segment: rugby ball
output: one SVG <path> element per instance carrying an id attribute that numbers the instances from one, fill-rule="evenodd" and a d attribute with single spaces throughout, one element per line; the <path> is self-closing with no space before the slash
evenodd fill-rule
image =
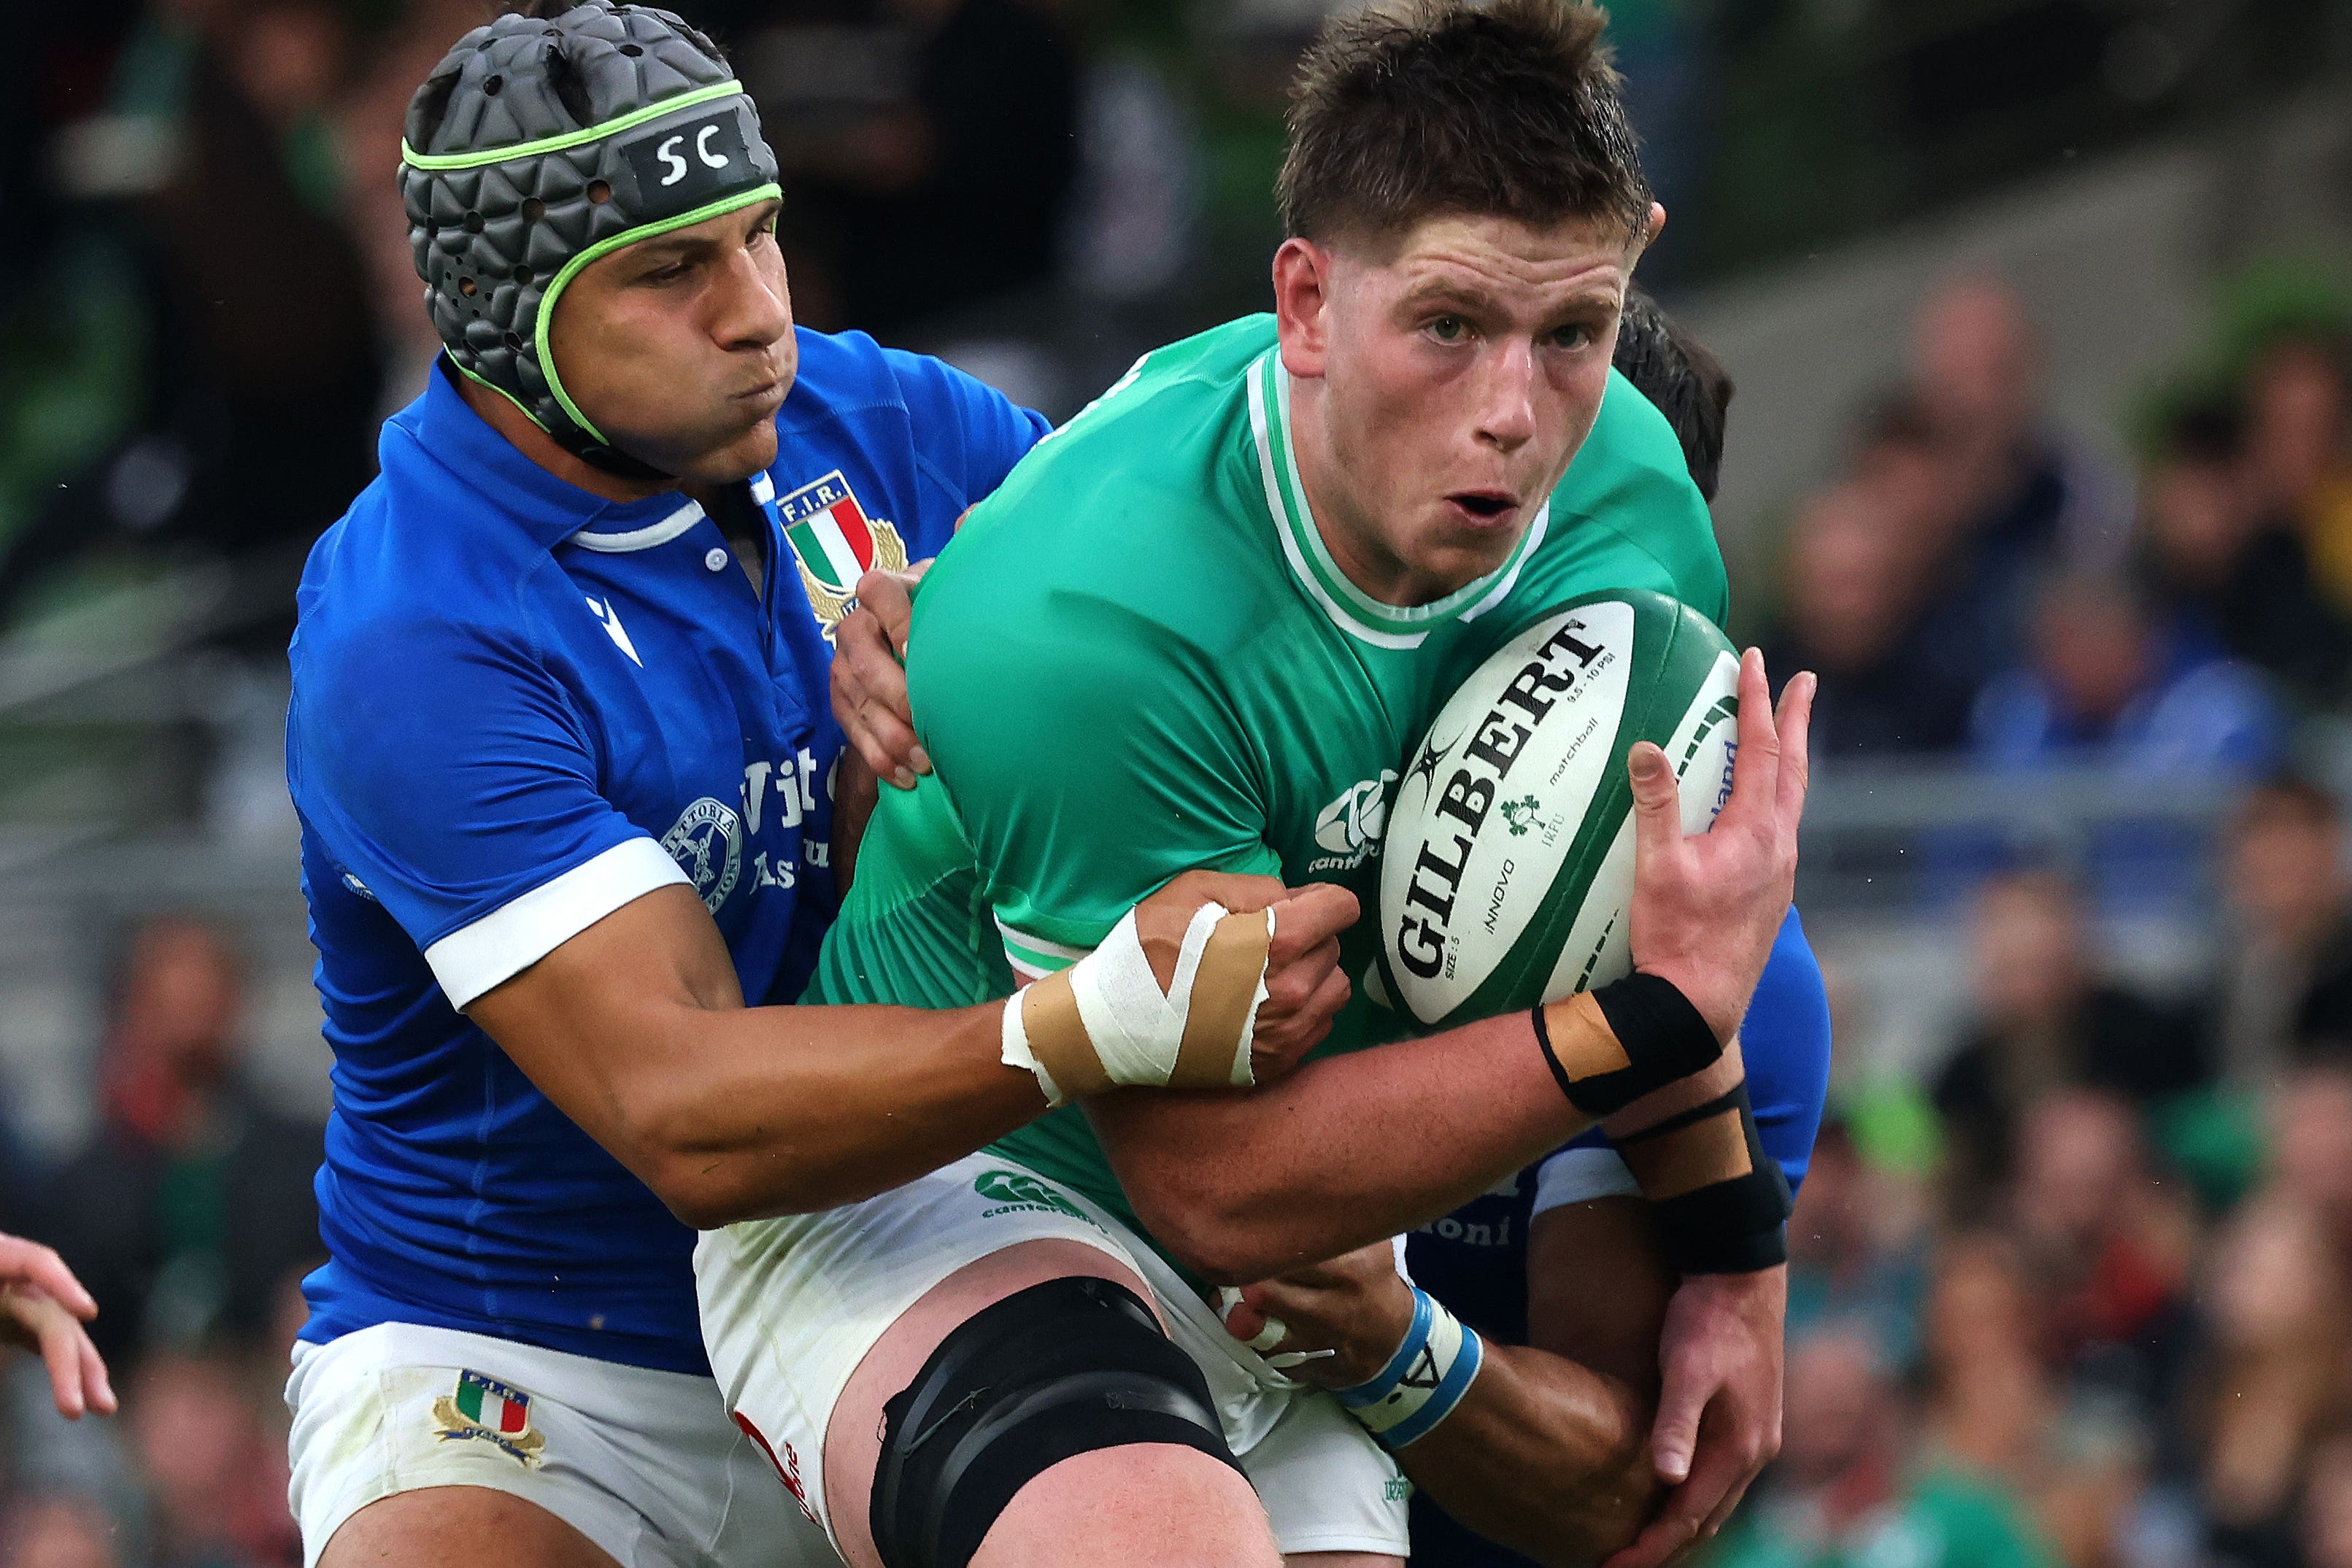
<path id="1" fill-rule="evenodd" d="M 1654 592 L 1612 590 L 1549 612 L 1482 663 L 1445 703 L 1407 764 L 1388 814 L 1381 874 L 1381 977 L 1389 999 L 1423 1027 L 1447 1027 L 1549 1001 L 1620 978 L 1632 968 L 1627 914 L 1633 881 L 1633 835 L 1625 758 L 1637 739 L 1659 743 L 1679 777 L 1684 831 L 1702 831 L 1728 798 L 1736 737 L 1738 656 L 1724 635 L 1700 613 Z"/>

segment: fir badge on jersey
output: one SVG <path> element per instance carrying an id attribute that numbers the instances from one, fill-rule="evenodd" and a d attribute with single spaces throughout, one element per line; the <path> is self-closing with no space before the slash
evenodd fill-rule
<path id="1" fill-rule="evenodd" d="M 806 596 L 828 642 L 854 601 L 856 584 L 867 570 L 901 570 L 909 564 L 907 545 L 890 520 L 868 517 L 849 480 L 837 469 L 776 499 L 768 475 L 758 476 L 752 482 L 753 495 L 765 505 L 772 500 L 783 537 L 794 554 Z"/>

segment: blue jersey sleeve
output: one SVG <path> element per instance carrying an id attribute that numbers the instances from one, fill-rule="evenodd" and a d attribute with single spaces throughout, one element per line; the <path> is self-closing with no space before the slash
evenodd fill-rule
<path id="1" fill-rule="evenodd" d="M 1792 907 L 1783 923 L 1742 1027 L 1740 1038 L 1747 1079 L 1765 1152 L 1780 1165 L 1793 1193 L 1802 1185 L 1822 1113 L 1831 1068 L 1831 1022 L 1823 978 L 1797 913 Z M 1535 1212 L 1601 1197 L 1638 1193 L 1630 1173 L 1595 1128 L 1542 1163 L 1537 1174 Z"/>
<path id="2" fill-rule="evenodd" d="M 1742 1027 L 1741 1044 L 1761 1141 L 1767 1153 L 1781 1166 L 1792 1193 L 1802 1186 L 1823 1111 L 1832 1062 L 1831 1019 L 1822 973 L 1793 907 L 1785 920 Z"/>
<path id="3" fill-rule="evenodd" d="M 884 350 L 908 412 L 919 465 L 925 479 L 948 494 L 947 516 L 952 519 L 995 490 L 1023 456 L 1051 430 L 1044 415 L 1019 406 L 985 383 L 938 360 L 895 350 Z"/>
<path id="4" fill-rule="evenodd" d="M 625 903 L 684 876 L 668 853 L 598 792 L 598 765 L 584 718 L 568 693 L 516 632 L 423 617 L 298 643 L 288 737 L 289 784 L 299 810 L 351 891 L 378 901 L 422 951 L 453 1007 L 461 1008 Z"/>

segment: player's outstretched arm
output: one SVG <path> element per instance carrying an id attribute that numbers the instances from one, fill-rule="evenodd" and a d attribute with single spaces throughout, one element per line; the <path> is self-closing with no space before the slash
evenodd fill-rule
<path id="1" fill-rule="evenodd" d="M 1730 1043 L 1790 903 L 1807 774 L 1805 743 L 1813 681 L 1792 679 L 1775 715 L 1759 655 L 1750 650 L 1740 670 L 1740 742 L 1731 798 L 1708 831 L 1685 837 L 1672 770 L 1656 747 L 1637 745 L 1629 759 L 1637 822 L 1632 931 L 1636 977 L 1620 986 L 1664 1028 L 1636 1041 L 1590 996 L 1537 1012 L 1558 1019 L 1541 1038 L 1527 1017 L 1506 1018 L 1308 1065 L 1272 1089 L 1246 1097 L 1106 1095 L 1087 1107 L 1124 1188 L 1147 1228 L 1195 1271 L 1215 1282 L 1243 1285 L 1346 1252 L 1435 1218 L 1573 1136 L 1601 1114 L 1621 1146 L 1654 1133 L 1648 1153 L 1674 1157 L 1691 1141 L 1738 1137 L 1742 1072 Z M 1626 1103 L 1601 1091 L 1645 1077 L 1665 1087 Z M 1694 1162 L 1665 1156 L 1646 1167 L 1670 1185 L 1685 1177 Z M 1654 1187 L 1644 1176 L 1644 1194 L 1659 1199 L 1695 1195 Z"/>
<path id="2" fill-rule="evenodd" d="M 466 1009 L 551 1100 L 651 1187 L 683 1220 L 704 1229 L 756 1217 L 835 1207 L 873 1196 L 949 1163 L 1028 1122 L 1048 1107 L 1043 1074 L 1009 1064 L 1008 1009 L 1001 1001 L 950 1012 L 886 1007 L 745 1007 L 730 955 L 698 896 L 673 885 L 625 904 Z M 1337 967 L 1337 933 L 1355 920 L 1355 900 L 1340 890 L 1313 887 L 1290 895 L 1272 878 L 1196 873 L 1177 878 L 1135 910 L 1136 956 L 1116 983 L 1131 1007 L 1155 980 L 1164 995 L 1189 938 L 1197 950 L 1201 911 L 1213 904 L 1240 916 L 1274 907 L 1273 934 L 1262 939 L 1265 998 L 1224 1049 L 1228 1061 L 1244 1038 L 1259 1077 L 1279 1074 L 1323 1036 L 1349 990 Z M 1130 1072 L 1150 1040 L 1104 1040 L 1071 1033 L 1076 1008 L 1062 1020 L 1031 1019 L 1028 1038 L 1039 1056 L 1100 1049 L 1097 1073 Z M 1150 1020 L 1181 1037 L 1185 1017 Z"/>
<path id="3" fill-rule="evenodd" d="M 1650 1516 L 1659 1488 L 1649 1460 L 1647 1401 L 1639 1392 L 1644 1364 L 1634 1357 L 1632 1380 L 1607 1375 L 1546 1349 L 1481 1342 L 1459 1400 L 1447 1407 L 1444 1389 L 1411 1388 L 1409 1396 L 1381 1401 L 1373 1416 L 1408 1476 L 1459 1522 L 1492 1542 L 1547 1564 L 1591 1564 L 1632 1542 Z M 1292 1375 L 1336 1389 L 1371 1390 L 1414 1329 L 1417 1294 L 1395 1270 L 1392 1247 L 1382 1243 L 1246 1290 L 1224 1317 L 1229 1332 L 1277 1355 L 1333 1352 L 1296 1364 Z M 1433 1356 L 1422 1382 L 1439 1371 Z"/>
<path id="4" fill-rule="evenodd" d="M 1681 1474 L 1654 1467 L 1671 1486 L 1639 1534 L 1606 1560 L 1604 1568 L 1651 1568 L 1681 1561 L 1718 1530 L 1780 1443 L 1780 1354 L 1786 1301 L 1785 1267 L 1740 1275 L 1697 1277 L 1679 1282 L 1660 1249 L 1650 1207 L 1637 1198 L 1612 1197 L 1563 1206 L 1537 1215 L 1528 1236 L 1528 1330 L 1535 1343 L 1622 1379 L 1645 1398 L 1694 1406 L 1679 1415 L 1663 1413 L 1656 1426 L 1682 1428 Z M 1612 1289 L 1595 1292 L 1589 1284 L 1597 1270 L 1606 1270 Z"/>

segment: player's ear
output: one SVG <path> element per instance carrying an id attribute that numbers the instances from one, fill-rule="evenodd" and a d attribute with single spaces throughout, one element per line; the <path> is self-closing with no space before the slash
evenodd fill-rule
<path id="1" fill-rule="evenodd" d="M 1312 377 L 1322 375 L 1326 354 L 1332 256 L 1328 251 L 1308 240 L 1296 236 L 1286 240 L 1273 260 L 1273 280 L 1279 339 L 1285 369 L 1295 376 Z"/>

